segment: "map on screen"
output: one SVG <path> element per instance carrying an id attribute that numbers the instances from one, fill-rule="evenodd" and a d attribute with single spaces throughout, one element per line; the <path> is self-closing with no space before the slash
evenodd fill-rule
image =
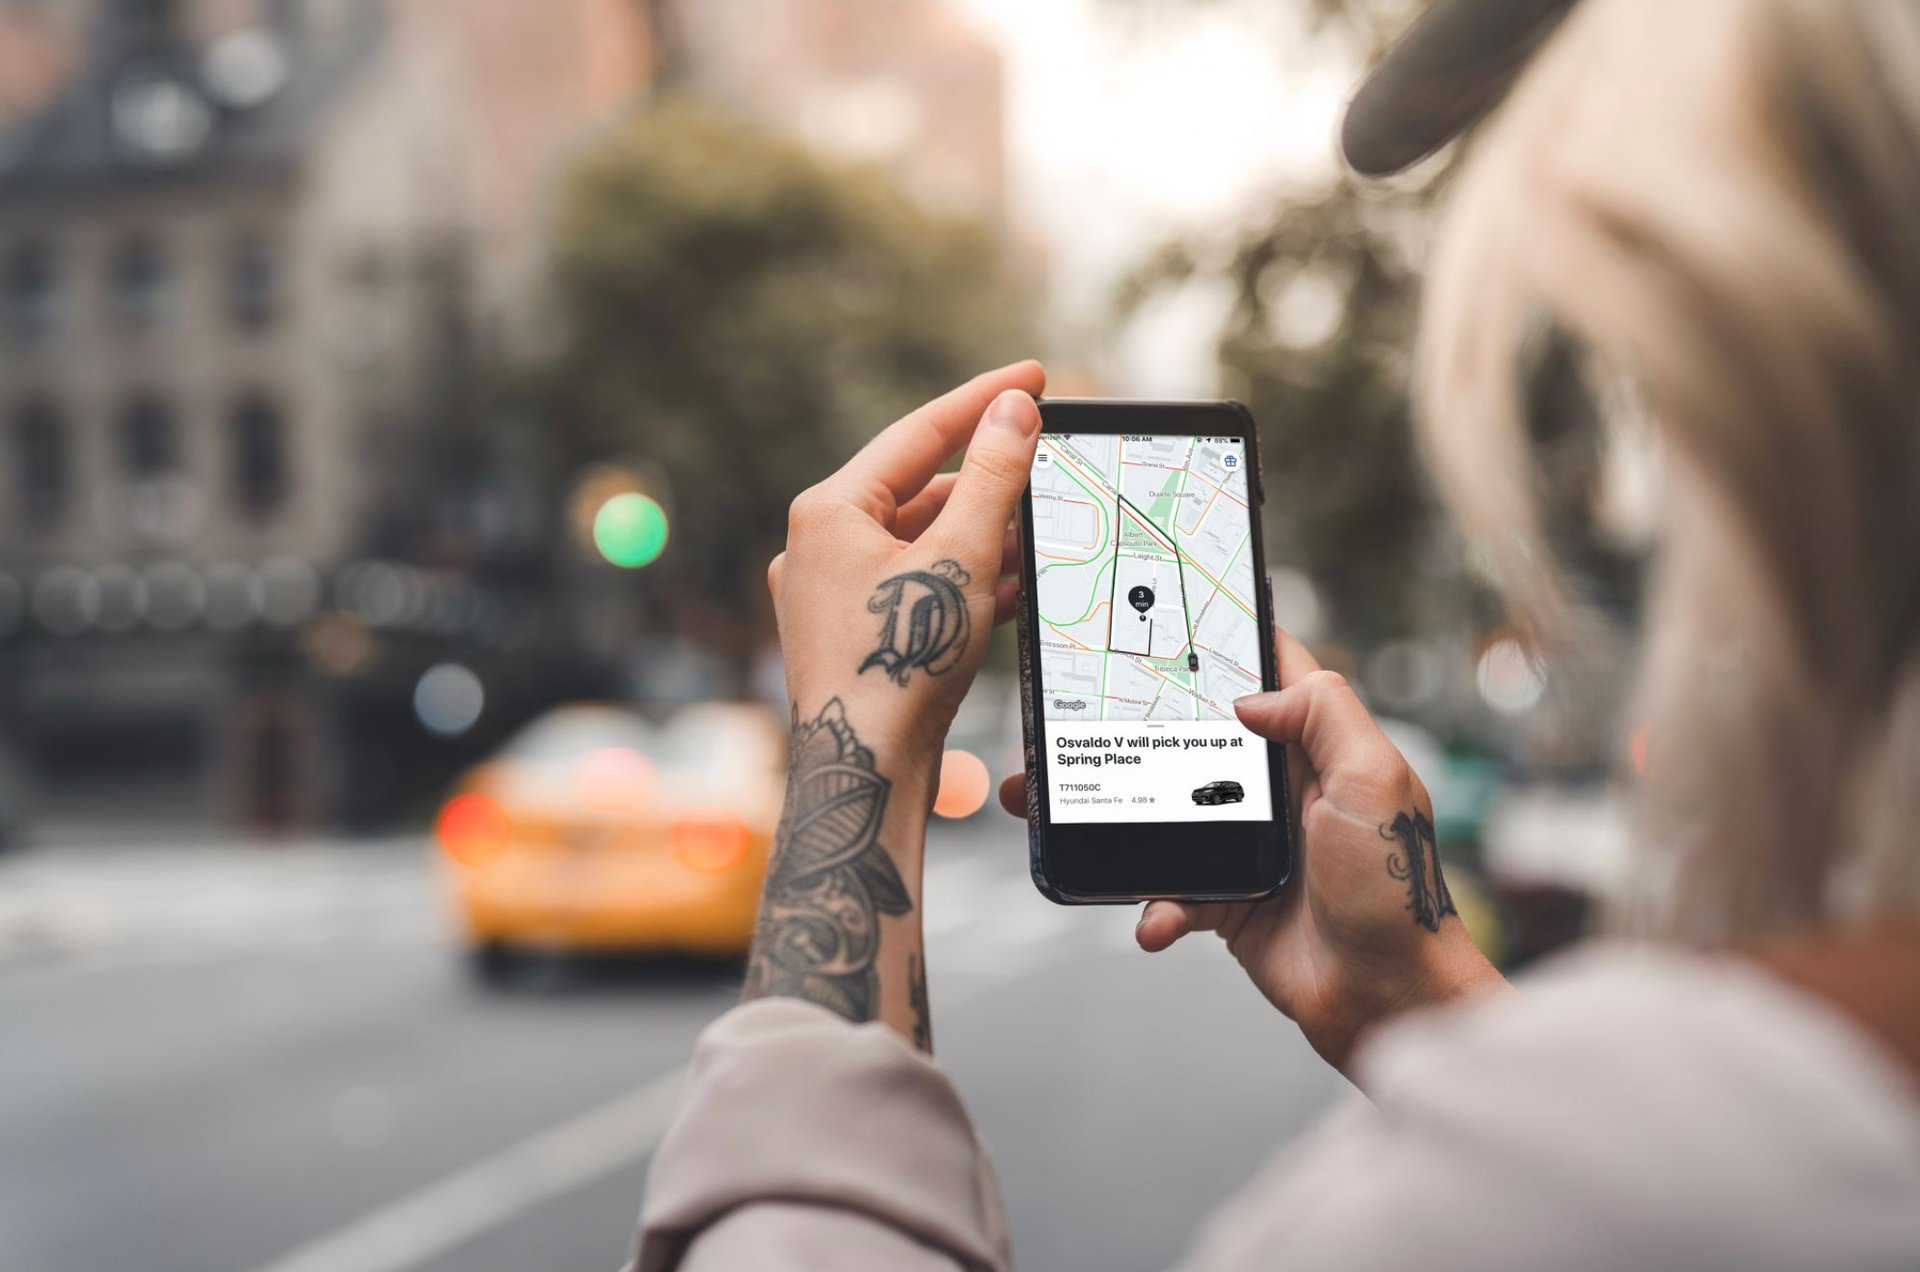
<path id="1" fill-rule="evenodd" d="M 1260 656 L 1244 441 L 1238 439 L 1164 435 L 1044 434 L 1033 470 L 1032 490 L 1039 658 L 1046 719 L 1098 721 L 1232 720 L 1232 700 L 1260 688 Z"/>

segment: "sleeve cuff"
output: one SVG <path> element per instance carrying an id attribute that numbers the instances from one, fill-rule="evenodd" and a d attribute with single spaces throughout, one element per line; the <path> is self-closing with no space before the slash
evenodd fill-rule
<path id="1" fill-rule="evenodd" d="M 764 1202 L 799 1203 L 845 1211 L 848 1220 L 890 1227 L 970 1268 L 1001 1269 L 1010 1263 L 1004 1218 L 990 1163 L 951 1081 L 938 1065 L 881 1024 L 852 1025 L 815 1004 L 772 997 L 738 1006 L 708 1027 L 697 1044 L 684 1108 L 654 1157 L 642 1217 L 638 1272 L 672 1269 L 699 1234 L 733 1212 Z"/>

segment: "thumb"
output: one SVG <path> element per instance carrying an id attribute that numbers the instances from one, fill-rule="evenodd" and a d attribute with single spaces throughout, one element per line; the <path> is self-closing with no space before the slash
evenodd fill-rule
<path id="1" fill-rule="evenodd" d="M 970 443 L 949 501 L 931 530 L 968 562 L 999 561 L 1006 527 L 1030 478 L 1041 422 L 1038 408 L 1030 394 L 1010 389 L 994 399 Z"/>
<path id="2" fill-rule="evenodd" d="M 1259 693 L 1238 699 L 1233 705 L 1239 718 L 1252 732 L 1270 741 L 1300 746 L 1311 769 L 1323 779 L 1344 769 L 1360 770 L 1397 760 L 1399 755 L 1347 681 L 1335 672 L 1316 669 L 1278 692 Z"/>

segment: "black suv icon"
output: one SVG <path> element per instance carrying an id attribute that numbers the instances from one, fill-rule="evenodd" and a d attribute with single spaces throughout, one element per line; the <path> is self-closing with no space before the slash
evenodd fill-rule
<path id="1" fill-rule="evenodd" d="M 1192 793 L 1193 802 L 1197 805 L 1213 805 L 1242 802 L 1245 798 L 1244 787 L 1239 783 L 1228 779 L 1209 783 L 1195 789 Z"/>

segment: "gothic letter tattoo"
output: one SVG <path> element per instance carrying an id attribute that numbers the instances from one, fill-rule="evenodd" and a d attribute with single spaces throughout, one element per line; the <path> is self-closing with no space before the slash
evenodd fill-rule
<path id="1" fill-rule="evenodd" d="M 790 996 L 818 1003 L 857 1023 L 876 1017 L 879 916 L 911 913 L 913 903 L 894 863 L 878 840 L 891 784 L 876 771 L 873 753 L 859 742 L 836 697 L 810 722 L 800 723 L 796 706 L 788 785 L 746 980 L 745 997 Z"/>
<path id="2" fill-rule="evenodd" d="M 911 670 L 917 667 L 936 677 L 951 669 L 960 659 L 969 641 L 970 621 L 962 587 L 970 582 L 970 573 L 954 560 L 944 558 L 926 571 L 908 571 L 883 581 L 867 606 L 872 613 L 886 615 L 877 646 L 860 665 L 860 674 L 877 665 L 901 687 L 907 686 Z M 909 602 L 909 588 L 913 593 L 902 633 L 901 610 Z"/>
<path id="3" fill-rule="evenodd" d="M 1433 932 L 1438 932 L 1442 918 L 1458 913 L 1441 871 L 1433 824 L 1424 813 L 1399 813 L 1392 824 L 1380 828 L 1381 837 L 1399 841 L 1401 851 L 1389 854 L 1385 866 L 1393 878 L 1407 882 L 1409 889 L 1408 907 L 1416 923 Z"/>

